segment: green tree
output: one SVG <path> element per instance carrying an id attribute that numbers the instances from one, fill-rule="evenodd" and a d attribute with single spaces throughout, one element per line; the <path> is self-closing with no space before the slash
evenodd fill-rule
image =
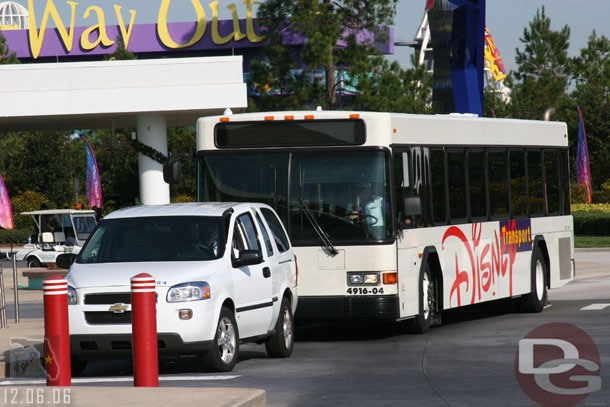
<path id="1" fill-rule="evenodd" d="M 412 113 L 432 113 L 431 106 L 431 92 L 432 76 L 428 74 L 423 66 L 417 66 L 414 54 L 410 62 L 417 68 L 404 70 L 396 61 L 388 62 L 384 56 L 370 55 L 363 55 L 359 62 L 355 63 L 353 68 L 348 69 L 347 74 L 353 79 L 344 81 L 357 93 L 348 97 L 344 107 L 353 110 L 382 111 Z"/>
<path id="2" fill-rule="evenodd" d="M 587 47 L 580 50 L 580 54 L 571 60 L 571 68 L 574 85 L 574 90 L 571 95 L 575 104 L 579 106 L 582 112 L 587 138 L 592 183 L 595 189 L 605 182 L 610 178 L 610 40 L 604 36 L 598 37 L 595 31 L 589 36 Z M 577 138 L 577 113 L 574 107 L 571 122 L 573 128 L 571 142 L 573 151 L 571 156 L 575 157 Z"/>
<path id="3" fill-rule="evenodd" d="M 137 56 L 126 49 L 123 38 L 122 36 L 117 36 L 116 41 L 117 47 L 115 51 L 111 54 L 105 56 L 104 60 L 133 60 L 137 59 Z"/>
<path id="4" fill-rule="evenodd" d="M 517 118 L 528 119 L 540 119 L 547 107 L 554 106 L 557 112 L 555 119 L 565 117 L 568 101 L 566 93 L 569 78 L 568 65 L 569 58 L 567 52 L 569 44 L 570 28 L 566 25 L 559 31 L 554 31 L 550 28 L 551 20 L 546 17 L 544 5 L 536 14 L 534 18 L 524 30 L 520 40 L 524 45 L 523 51 L 516 49 L 516 62 L 518 66 L 518 70 L 515 74 L 516 81 L 513 90 L 512 115 Z"/>
<path id="5" fill-rule="evenodd" d="M 385 32 L 378 27 L 392 24 L 397 0 L 373 0 L 369 1 L 347 0 L 333 2 L 329 0 L 269 0 L 260 6 L 257 15 L 258 23 L 262 26 L 269 43 L 265 48 L 266 61 L 255 63 L 252 71 L 254 86 L 259 86 L 259 91 L 266 93 L 272 90 L 279 92 L 286 104 L 303 104 L 303 99 L 310 104 L 324 99 L 327 109 L 337 109 L 337 93 L 343 78 L 337 76 L 337 72 L 345 71 L 354 61 L 354 54 L 362 55 L 363 49 L 367 55 L 379 54 L 374 41 L 385 37 Z M 283 38 L 288 35 L 305 37 L 306 41 L 299 49 L 298 59 L 293 51 L 283 46 Z M 306 67 L 305 71 L 296 71 L 295 59 L 301 61 Z M 316 76 L 316 71 L 323 71 L 323 79 Z M 264 67 L 271 74 L 264 76 Z M 355 40 L 360 33 L 360 41 Z M 361 36 L 367 32 L 370 36 Z"/>
<path id="6" fill-rule="evenodd" d="M 20 63 L 15 53 L 11 51 L 6 43 L 6 40 L 0 31 L 0 64 L 16 64 Z"/>
<path id="7" fill-rule="evenodd" d="M 168 150 L 181 164 L 181 180 L 178 184 L 170 185 L 172 201 L 188 202 L 189 200 L 194 201 L 196 198 L 196 192 L 197 188 L 196 181 L 196 137 L 194 128 L 184 127 L 168 128 Z"/>

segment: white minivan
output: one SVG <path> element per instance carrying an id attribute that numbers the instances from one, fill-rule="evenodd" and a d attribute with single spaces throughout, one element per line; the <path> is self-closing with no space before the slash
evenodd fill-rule
<path id="1" fill-rule="evenodd" d="M 131 358 L 132 348 L 130 278 L 142 272 L 152 275 L 156 281 L 158 346 L 160 355 L 199 354 L 208 370 L 231 371 L 238 358 L 240 342 L 251 341 L 265 343 L 268 355 L 272 357 L 288 357 L 292 353 L 294 338 L 293 316 L 297 305 L 297 264 L 286 231 L 274 210 L 267 205 L 256 203 L 187 203 L 134 207 L 118 210 L 105 217 L 82 249 L 66 276 L 69 286 L 69 325 L 73 370 L 76 374 L 84 368 L 88 360 L 111 358 Z"/>

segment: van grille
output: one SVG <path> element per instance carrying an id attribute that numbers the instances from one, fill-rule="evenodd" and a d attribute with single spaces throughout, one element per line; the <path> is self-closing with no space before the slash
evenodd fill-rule
<path id="1" fill-rule="evenodd" d="M 127 311 L 122 313 L 106 312 L 100 312 L 88 311 L 84 313 L 85 315 L 85 319 L 88 324 L 95 325 L 108 324 L 112 325 L 119 324 L 131 324 L 131 311 Z"/>
<path id="2" fill-rule="evenodd" d="M 84 299 L 84 303 L 89 305 L 112 304 L 120 303 L 127 304 L 131 304 L 131 294 L 128 292 L 121 293 L 102 293 L 86 294 Z"/>

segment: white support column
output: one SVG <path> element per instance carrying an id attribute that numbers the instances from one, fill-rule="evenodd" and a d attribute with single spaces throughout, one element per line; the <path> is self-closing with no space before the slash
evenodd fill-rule
<path id="1" fill-rule="evenodd" d="M 165 204 L 170 203 L 170 191 L 169 184 L 165 183 L 163 179 L 163 166 L 156 161 L 142 154 L 138 154 L 140 197 L 142 204 L 149 205 Z M 137 139 L 142 143 L 153 148 L 167 156 L 168 153 L 166 120 L 164 114 L 139 114 L 137 117 Z"/>

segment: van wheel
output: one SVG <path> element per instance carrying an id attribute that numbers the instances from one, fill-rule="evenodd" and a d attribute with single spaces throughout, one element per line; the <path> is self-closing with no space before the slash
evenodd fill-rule
<path id="1" fill-rule="evenodd" d="M 212 371 L 225 372 L 231 371 L 237 361 L 239 352 L 239 336 L 238 329 L 233 312 L 226 307 L 222 307 L 212 347 L 202 358 L 203 363 L 206 368 Z"/>
<path id="2" fill-rule="evenodd" d="M 531 277 L 531 292 L 521 298 L 521 308 L 523 312 L 538 313 L 542 311 L 547 301 L 547 266 L 543 255 L 540 249 L 536 248 L 532 256 Z"/>
<path id="3" fill-rule="evenodd" d="M 41 262 L 35 257 L 29 257 L 26 262 L 27 268 L 37 268 L 41 267 Z"/>
<path id="4" fill-rule="evenodd" d="M 285 358 L 290 356 L 293 352 L 294 338 L 294 321 L 290 302 L 285 296 L 282 300 L 280 310 L 277 321 L 275 325 L 275 332 L 265 343 L 268 356 L 272 358 Z"/>
<path id="5" fill-rule="evenodd" d="M 420 300 L 421 308 L 419 314 L 414 318 L 413 325 L 415 333 L 424 333 L 429 330 L 432 323 L 436 308 L 436 293 L 435 284 L 428 264 L 426 263 L 420 278 Z"/>

